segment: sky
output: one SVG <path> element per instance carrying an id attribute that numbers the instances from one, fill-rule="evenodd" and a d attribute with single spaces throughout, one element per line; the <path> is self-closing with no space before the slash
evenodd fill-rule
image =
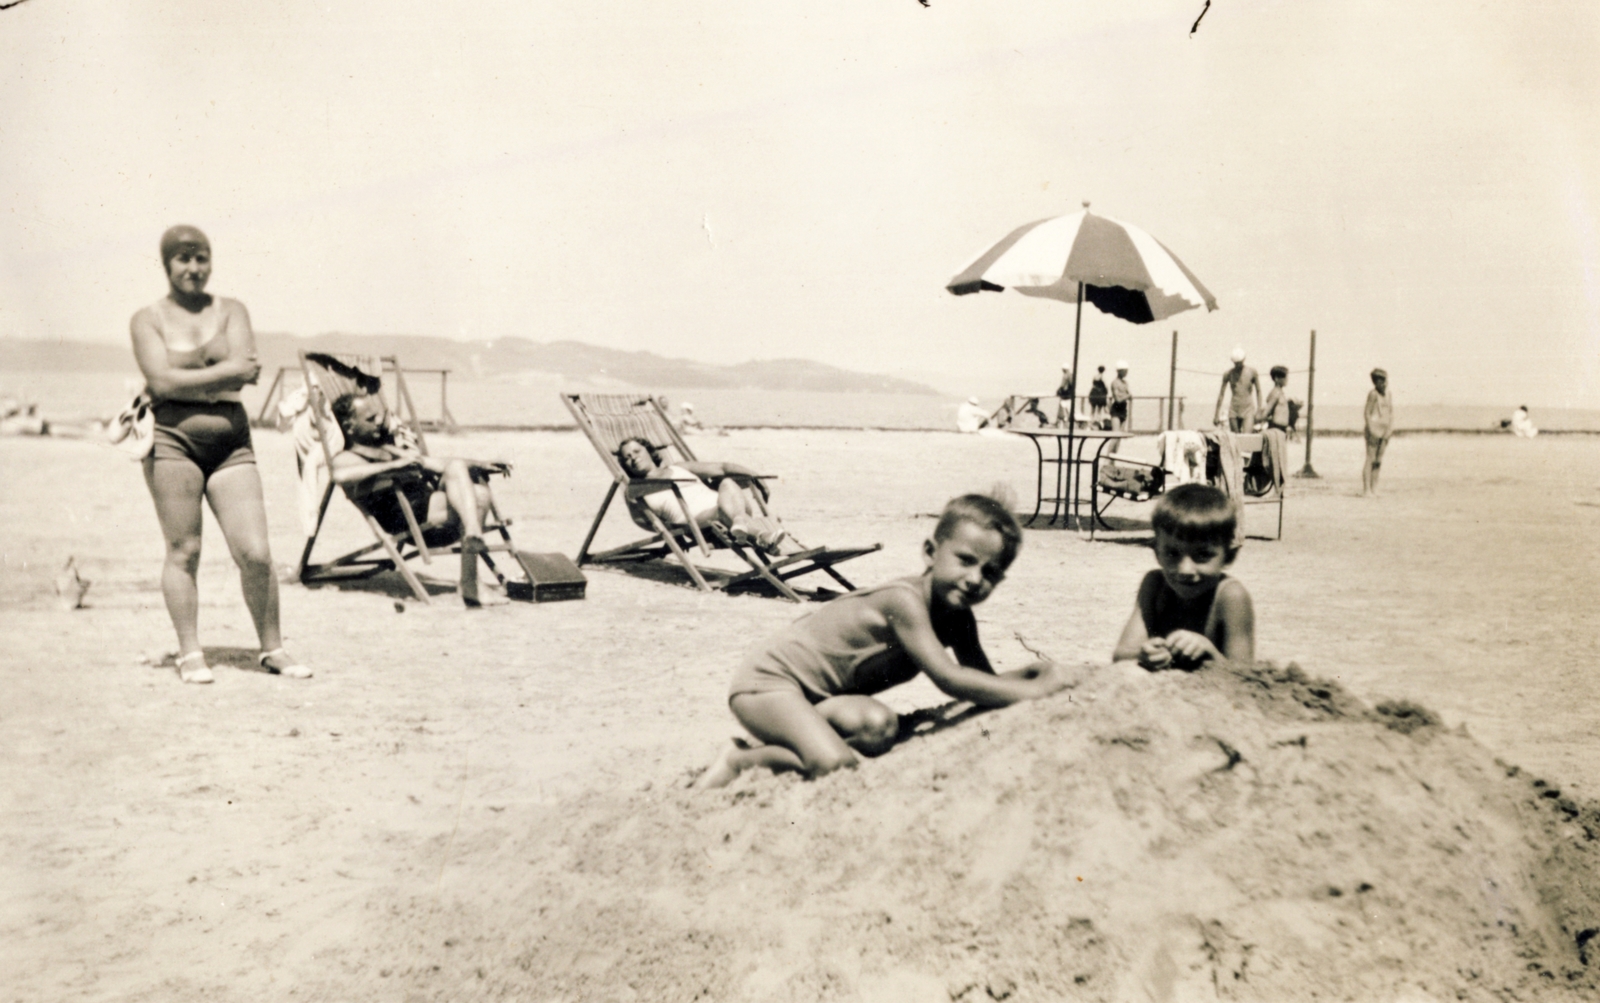
<path id="1" fill-rule="evenodd" d="M 796 357 L 920 380 L 959 394 L 1051 389 L 1072 349 L 1073 307 L 1010 293 L 952 297 L 944 283 L 1016 225 L 1081 208 L 1142 226 L 1175 252 L 1215 295 L 1221 307 L 1141 327 L 1086 309 L 1082 366 L 1129 360 L 1134 393 L 1165 393 L 1173 330 L 1179 331 L 1179 392 L 1208 397 L 1235 344 L 1258 366 L 1307 367 L 1309 331 L 1317 331 L 1317 401 L 1359 403 L 1372 366 L 1385 366 L 1399 402 L 1600 408 L 1600 6 L 1589 0 L 1521 3 L 1215 0 L 1191 36 L 1200 0 L 881 0 L 654 4 L 513 2 L 30 0 L 0 13 L 0 337 L 124 342 L 131 313 L 166 292 L 156 245 L 165 227 L 187 221 L 208 231 L 216 254 L 212 290 L 244 301 L 258 330 L 307 335 L 330 331 L 568 340 L 717 362 Z"/>

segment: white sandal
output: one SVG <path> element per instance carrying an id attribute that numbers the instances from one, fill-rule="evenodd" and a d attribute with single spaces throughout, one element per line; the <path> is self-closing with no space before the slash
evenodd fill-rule
<path id="1" fill-rule="evenodd" d="M 214 675 L 206 663 L 203 651 L 196 651 L 178 657 L 175 662 L 175 667 L 182 682 L 194 684 L 209 684 L 214 682 Z M 197 667 L 185 669 L 185 665 L 196 660 L 200 663 Z"/>
<path id="2" fill-rule="evenodd" d="M 286 666 L 276 667 L 268 664 L 270 659 L 281 656 L 289 658 L 285 648 L 280 647 L 271 651 L 263 652 L 258 656 L 258 661 L 262 668 L 270 674 L 280 675 L 287 678 L 300 679 L 310 678 L 313 674 L 309 668 L 299 663 L 292 663 Z"/>

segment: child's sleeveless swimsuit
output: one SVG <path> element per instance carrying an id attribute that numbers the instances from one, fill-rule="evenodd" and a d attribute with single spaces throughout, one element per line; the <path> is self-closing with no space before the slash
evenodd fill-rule
<path id="1" fill-rule="evenodd" d="M 1214 637 L 1221 617 L 1216 599 L 1217 592 L 1229 576 L 1223 575 L 1210 595 L 1203 623 L 1198 630 L 1192 625 L 1193 621 L 1182 617 L 1183 610 L 1175 601 L 1176 597 L 1163 580 L 1156 594 L 1152 618 L 1146 620 L 1145 624 L 1148 637 L 1165 637 L 1177 630 L 1192 630 L 1210 639 Z M 1193 668 L 1198 664 L 1179 657 L 1174 652 L 1174 666 L 1180 668 Z M 1158 576 L 1162 573 L 1157 570 L 1150 573 Z"/>
<path id="2" fill-rule="evenodd" d="M 248 417 L 236 390 L 215 394 L 211 402 L 164 399 L 156 400 L 152 409 L 155 420 L 152 455 L 155 460 L 183 460 L 194 463 L 207 479 L 217 471 L 228 467 L 255 462 Z M 207 350 L 221 333 L 221 309 L 217 328 L 204 344 L 194 349 L 183 350 L 167 349 L 169 365 L 179 368 L 196 368 L 195 364 L 205 360 Z"/>
<path id="3" fill-rule="evenodd" d="M 803 616 L 749 654 L 733 675 L 729 699 L 740 694 L 799 690 L 813 705 L 836 695 L 878 693 L 914 678 L 921 670 L 895 638 L 893 626 L 883 625 L 881 638 L 858 648 L 844 643 L 834 623 L 842 616 L 849 616 L 863 598 L 894 588 L 905 588 L 922 601 L 917 584 L 899 579 L 837 597 L 819 610 Z"/>

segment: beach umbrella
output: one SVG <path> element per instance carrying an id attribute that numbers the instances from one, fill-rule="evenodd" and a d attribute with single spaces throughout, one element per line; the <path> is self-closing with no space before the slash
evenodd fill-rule
<path id="1" fill-rule="evenodd" d="M 1085 299 L 1104 312 L 1140 325 L 1203 306 L 1209 311 L 1217 309 L 1216 299 L 1175 255 L 1148 233 L 1132 225 L 1090 213 L 1087 201 L 1082 211 L 1025 224 L 982 253 L 948 283 L 947 289 L 956 296 L 1010 288 L 1025 295 L 1057 299 L 1077 305 L 1072 358 L 1073 379 L 1077 380 L 1083 303 Z M 1068 414 L 1075 415 L 1075 399 Z"/>
<path id="2" fill-rule="evenodd" d="M 1216 299 L 1167 248 L 1141 228 L 1090 213 L 1088 201 L 1081 211 L 1023 225 L 982 253 L 946 285 L 955 296 L 1011 288 L 1026 295 L 1056 299 L 1077 304 L 1071 367 L 1074 391 L 1069 401 L 1066 443 L 1066 496 L 1076 499 L 1073 470 L 1081 461 L 1075 451 L 1076 399 L 1083 304 L 1086 299 L 1102 311 L 1137 324 L 1151 323 L 1203 305 L 1209 311 L 1217 309 Z"/>

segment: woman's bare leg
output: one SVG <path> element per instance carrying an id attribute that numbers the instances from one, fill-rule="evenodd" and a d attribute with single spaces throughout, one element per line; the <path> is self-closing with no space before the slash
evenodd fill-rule
<path id="1" fill-rule="evenodd" d="M 767 513 L 754 495 L 755 489 L 742 487 L 732 477 L 724 477 L 718 485 L 718 505 L 714 513 L 709 513 L 735 531 L 749 534 L 759 545 L 775 553 L 778 545 L 788 535 L 781 524 Z"/>
<path id="2" fill-rule="evenodd" d="M 269 652 L 283 647 L 279 616 L 279 593 L 270 553 L 267 522 L 259 472 L 254 463 L 236 465 L 216 471 L 207 482 L 206 495 L 240 572 L 243 595 L 256 629 L 262 651 Z"/>
<path id="3" fill-rule="evenodd" d="M 178 637 L 180 656 L 202 651 L 198 635 L 198 594 L 196 577 L 201 551 L 202 512 L 201 499 L 206 481 L 199 468 L 187 460 L 157 459 L 153 456 L 144 458 L 143 469 L 166 543 L 166 550 L 161 579 L 164 601 Z"/>

